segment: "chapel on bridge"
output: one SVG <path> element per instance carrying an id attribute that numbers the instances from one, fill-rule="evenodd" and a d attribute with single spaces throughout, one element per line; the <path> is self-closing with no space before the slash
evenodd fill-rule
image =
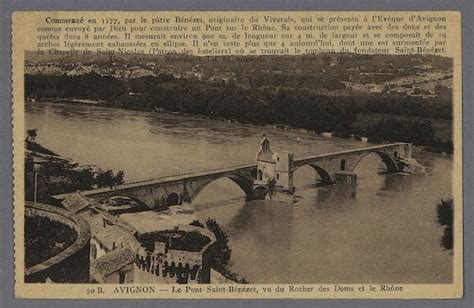
<path id="1" fill-rule="evenodd" d="M 269 139 L 265 135 L 260 143 L 260 150 L 256 153 L 257 173 L 255 185 L 271 185 L 278 189 L 292 191 L 294 190 L 292 169 L 294 154 L 286 152 L 272 152 L 270 145 L 272 144 Z"/>

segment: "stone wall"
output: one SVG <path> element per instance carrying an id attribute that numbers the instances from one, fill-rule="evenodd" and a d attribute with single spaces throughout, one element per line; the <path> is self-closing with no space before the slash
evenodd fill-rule
<path id="1" fill-rule="evenodd" d="M 85 220 L 78 216 L 59 208 L 44 204 L 26 202 L 25 207 L 25 216 L 36 216 L 47 217 L 48 219 L 62 223 L 70 227 L 77 232 L 77 238 L 75 242 L 60 253 L 41 263 L 25 269 L 24 278 L 26 283 L 43 283 L 49 281 L 60 283 L 85 283 L 89 282 L 89 270 L 90 242 L 91 234 L 89 225 Z"/>

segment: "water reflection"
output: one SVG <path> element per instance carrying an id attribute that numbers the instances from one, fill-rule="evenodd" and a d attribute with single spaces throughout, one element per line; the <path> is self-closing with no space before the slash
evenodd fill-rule
<path id="1" fill-rule="evenodd" d="M 343 202 L 356 198 L 357 189 L 357 185 L 345 184 L 338 184 L 322 187 L 318 191 L 316 203 L 318 204 L 333 203 L 351 203 L 349 202 Z"/>
<path id="2" fill-rule="evenodd" d="M 283 281 L 288 277 L 281 277 L 292 273 L 293 261 L 293 253 L 297 253 L 292 244 L 293 225 L 294 221 L 293 217 L 294 207 L 290 205 L 281 202 L 263 201 L 254 201 L 245 205 L 230 222 L 226 227 L 232 235 L 230 244 L 233 247 L 232 264 L 238 270 L 242 264 L 241 260 L 245 259 L 245 265 L 251 268 L 252 273 L 251 277 L 266 277 L 267 283 L 277 283 Z M 246 250 L 241 245 L 245 243 Z M 242 272 L 246 275 L 247 271 Z"/>
<path id="3" fill-rule="evenodd" d="M 404 192 L 408 192 L 412 190 L 412 188 L 416 182 L 422 181 L 422 175 L 415 175 L 395 174 L 392 174 L 384 176 L 384 180 L 383 185 L 381 188 L 382 191 Z"/>

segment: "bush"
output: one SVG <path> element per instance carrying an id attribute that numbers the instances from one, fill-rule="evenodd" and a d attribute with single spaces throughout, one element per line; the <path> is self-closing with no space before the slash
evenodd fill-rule
<path id="1" fill-rule="evenodd" d="M 213 265 L 218 266 L 223 266 L 227 265 L 231 257 L 231 250 L 228 244 L 228 237 L 226 233 L 221 229 L 217 222 L 213 219 L 209 218 L 206 222 L 206 227 L 212 232 L 213 232 L 216 238 L 216 243 L 212 253 Z"/>
<path id="2" fill-rule="evenodd" d="M 97 172 L 86 168 L 79 168 L 78 164 L 67 162 L 69 161 L 53 161 L 43 165 L 37 176 L 38 185 L 37 200 L 47 202 L 50 196 L 60 194 L 86 190 L 90 190 L 96 187 L 110 187 L 124 183 L 124 171 L 119 171 L 114 174 L 112 170 L 103 171 L 99 169 Z M 32 201 L 34 197 L 33 195 L 34 179 L 33 171 L 26 170 L 25 175 L 25 194 L 26 200 Z"/>
<path id="3" fill-rule="evenodd" d="M 439 224 L 445 227 L 443 235 L 441 239 L 441 243 L 443 247 L 449 250 L 453 249 L 453 199 L 447 200 L 441 200 L 441 202 L 437 204 L 437 217 Z"/>
<path id="4" fill-rule="evenodd" d="M 189 224 L 192 226 L 200 227 L 201 228 L 205 228 L 205 226 L 198 220 L 194 220 Z"/>

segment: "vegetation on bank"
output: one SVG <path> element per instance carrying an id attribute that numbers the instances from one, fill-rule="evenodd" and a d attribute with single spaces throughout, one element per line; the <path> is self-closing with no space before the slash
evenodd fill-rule
<path id="1" fill-rule="evenodd" d="M 410 142 L 416 145 L 430 147 L 432 152 L 440 152 L 453 153 L 453 146 L 452 142 L 444 141 L 441 140 L 435 136 L 435 131 L 430 121 L 405 120 L 401 119 L 384 119 L 386 120 L 376 122 L 367 128 L 366 133 L 369 142 L 380 143 L 386 141 Z"/>
<path id="2" fill-rule="evenodd" d="M 25 75 L 25 96 L 37 99 L 80 98 L 100 101 L 107 106 L 128 109 L 153 111 L 158 110 L 186 113 L 202 116 L 221 118 L 259 125 L 271 124 L 306 129 L 317 133 L 326 132 L 333 132 L 336 136 L 349 137 L 353 134 L 363 135 L 367 133 L 374 139 L 385 141 L 391 140 L 396 135 L 405 135 L 407 127 L 424 129 L 406 141 L 425 146 L 450 148 L 436 139 L 423 122 L 415 121 L 411 123 L 399 122 L 403 128 L 393 121 L 384 121 L 377 126 L 369 128 L 367 132 L 353 129 L 358 113 L 380 113 L 398 115 L 405 115 L 429 118 L 452 119 L 452 105 L 450 97 L 433 97 L 428 100 L 418 96 L 412 96 L 392 94 L 371 94 L 348 96 L 332 96 L 318 94 L 307 88 L 273 87 L 242 87 L 232 83 L 227 84 L 206 82 L 193 79 L 178 79 L 166 74 L 129 79 L 119 79 L 109 76 L 102 76 L 94 73 L 80 76 L 63 76 Z"/>
<path id="3" fill-rule="evenodd" d="M 104 171 L 100 169 L 94 170 L 66 160 L 52 161 L 41 166 L 40 170 L 37 171 L 37 181 L 38 189 L 36 198 L 38 202 L 48 202 L 50 196 L 60 194 L 93 189 L 104 187 L 112 187 L 124 183 L 124 171 L 119 171 L 115 173 L 109 169 Z M 25 199 L 29 201 L 34 201 L 34 176 L 32 171 L 26 170 L 25 175 Z"/>
<path id="4" fill-rule="evenodd" d="M 33 159 L 31 162 L 26 161 L 25 174 L 25 199 L 32 202 L 35 198 L 35 184 L 37 185 L 36 198 L 37 202 L 49 202 L 50 196 L 60 194 L 105 187 L 112 187 L 124 183 L 124 171 L 121 170 L 115 173 L 111 169 L 104 170 L 91 166 L 80 166 L 79 164 L 63 158 L 50 150 L 45 148 L 35 141 L 37 134 L 37 129 L 31 129 L 27 131 L 28 135 L 25 141 L 25 148 L 33 158 L 37 156 L 42 160 L 41 164 L 36 164 Z"/>
<path id="5" fill-rule="evenodd" d="M 209 218 L 204 225 L 199 220 L 194 220 L 190 225 L 209 229 L 214 235 L 216 239 L 216 243 L 212 245 L 211 260 L 211 267 L 218 272 L 228 279 L 238 283 L 249 283 L 243 278 L 239 277 L 239 275 L 228 270 L 227 266 L 231 258 L 232 249 L 229 246 L 229 239 L 227 234 L 221 228 L 215 219 Z"/>
<path id="6" fill-rule="evenodd" d="M 437 204 L 437 219 L 439 224 L 444 227 L 444 232 L 441 239 L 441 244 L 444 248 L 448 250 L 452 250 L 453 248 L 453 202 L 452 198 L 447 200 L 441 200 L 441 202 Z"/>

